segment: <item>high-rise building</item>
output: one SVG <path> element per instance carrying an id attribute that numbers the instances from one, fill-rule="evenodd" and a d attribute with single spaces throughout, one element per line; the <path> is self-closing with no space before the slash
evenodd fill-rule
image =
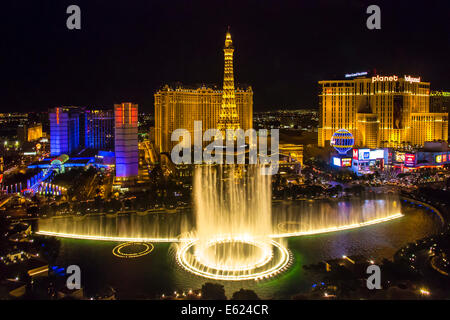
<path id="1" fill-rule="evenodd" d="M 18 125 L 17 130 L 17 132 L 18 140 L 22 142 L 29 142 L 34 141 L 39 139 L 43 137 L 42 130 L 42 124 L 38 123 L 38 124 L 34 123 L 32 124 L 22 124 Z"/>
<path id="2" fill-rule="evenodd" d="M 42 124 L 38 123 L 39 124 L 33 124 L 27 127 L 27 141 L 34 141 L 39 139 L 42 138 L 43 135 L 42 130 Z"/>
<path id="3" fill-rule="evenodd" d="M 136 177 L 138 176 L 138 105 L 129 102 L 125 102 L 120 104 L 115 104 L 114 108 L 115 124 L 115 140 L 116 178 L 120 180 L 124 180 Z"/>
<path id="4" fill-rule="evenodd" d="M 450 92 L 440 91 L 431 91 L 430 96 L 430 112 L 437 113 L 448 113 L 450 110 Z"/>
<path id="5" fill-rule="evenodd" d="M 430 112 L 437 113 L 447 113 L 449 117 L 450 115 L 450 92 L 442 91 L 431 91 L 430 98 Z"/>
<path id="6" fill-rule="evenodd" d="M 447 140 L 445 128 L 441 130 L 434 128 L 425 130 L 429 132 L 433 132 L 431 136 L 419 138 L 419 131 L 423 131 L 428 122 L 429 117 L 442 118 L 444 128 L 448 117 L 444 114 L 430 114 L 430 83 L 421 81 L 420 77 L 416 78 L 409 76 L 400 77 L 396 75 L 384 76 L 377 75 L 370 77 L 360 77 L 353 79 L 319 81 L 320 90 L 319 97 L 319 119 L 318 144 L 322 147 L 329 143 L 333 133 L 339 129 L 346 129 L 352 133 L 355 138 L 355 145 L 372 148 L 381 147 L 400 147 L 406 145 L 423 145 L 423 139 L 442 140 Z"/>
<path id="7" fill-rule="evenodd" d="M 194 130 L 194 121 L 202 121 L 202 135 L 207 129 L 218 128 L 219 116 L 222 103 L 222 92 L 223 91 L 203 86 L 196 89 L 189 89 L 181 87 L 173 88 L 166 85 L 163 89 L 159 90 L 155 95 L 155 143 L 158 152 L 170 152 L 178 142 L 172 142 L 171 139 L 172 132 L 177 129 L 187 129 L 193 138 Z M 237 88 L 235 91 L 236 107 L 239 118 L 239 125 L 244 131 L 252 127 L 253 93 L 251 87 L 245 89 Z"/>
<path id="8" fill-rule="evenodd" d="M 224 50 L 225 56 L 224 79 L 223 90 L 202 86 L 192 89 L 180 86 L 176 87 L 165 86 L 155 94 L 155 142 L 157 151 L 162 152 L 171 152 L 174 145 L 178 144 L 178 142 L 172 142 L 171 139 L 172 132 L 177 129 L 187 129 L 193 138 L 194 130 L 194 121 L 202 121 L 202 134 L 208 129 L 216 128 L 220 130 L 240 128 L 246 130 L 253 127 L 253 92 L 250 86 L 245 88 L 235 87 L 234 83 L 233 66 L 233 56 L 234 48 L 232 44 L 231 35 L 227 31 Z"/>
<path id="9" fill-rule="evenodd" d="M 63 154 L 70 154 L 76 151 L 80 148 L 80 118 L 81 110 L 77 107 L 57 107 L 50 110 L 49 114 L 50 128 L 50 150 L 51 156 L 57 156 Z"/>
<path id="10" fill-rule="evenodd" d="M 447 140 L 448 134 L 448 113 L 411 113 L 411 124 L 412 128 L 411 133 L 411 144 L 423 146 L 426 141 L 443 140 Z"/>
<path id="11" fill-rule="evenodd" d="M 84 147 L 87 148 L 105 151 L 110 151 L 114 150 L 114 110 L 87 109 L 84 114 L 84 123 L 85 121 L 84 130 L 85 133 L 84 138 Z"/>

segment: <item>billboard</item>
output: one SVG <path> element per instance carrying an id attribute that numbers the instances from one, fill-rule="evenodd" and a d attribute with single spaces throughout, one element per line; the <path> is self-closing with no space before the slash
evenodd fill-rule
<path id="1" fill-rule="evenodd" d="M 359 149 L 359 160 L 369 160 L 370 158 L 370 149 Z"/>
<path id="2" fill-rule="evenodd" d="M 353 154 L 353 158 L 354 160 L 358 160 L 359 158 L 358 153 L 358 149 L 353 149 L 352 156 Z"/>
<path id="3" fill-rule="evenodd" d="M 370 159 L 372 160 L 379 159 L 383 159 L 385 155 L 384 154 L 384 150 L 382 149 L 374 149 L 376 150 L 371 150 L 370 153 Z"/>
<path id="4" fill-rule="evenodd" d="M 374 150 L 368 149 L 359 149 L 358 151 L 358 155 L 357 159 L 361 161 L 367 161 L 371 160 L 384 159 L 384 149 L 372 149 Z M 353 156 L 355 159 L 355 152 L 353 152 Z"/>
<path id="5" fill-rule="evenodd" d="M 405 159 L 405 153 L 403 152 L 397 152 L 395 157 L 395 161 L 397 162 L 404 163 Z"/>
<path id="6" fill-rule="evenodd" d="M 352 166 L 352 158 L 342 158 L 342 159 L 341 163 L 342 167 L 348 167 Z"/>
<path id="7" fill-rule="evenodd" d="M 407 166 L 414 167 L 415 165 L 415 158 L 416 158 L 415 154 L 405 154 L 405 166 Z"/>
<path id="8" fill-rule="evenodd" d="M 333 157 L 332 160 L 333 165 L 336 166 L 340 167 L 341 165 L 341 159 L 337 157 Z"/>

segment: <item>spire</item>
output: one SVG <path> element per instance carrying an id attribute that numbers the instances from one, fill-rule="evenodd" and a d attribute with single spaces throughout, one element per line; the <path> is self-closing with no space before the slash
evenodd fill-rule
<path id="1" fill-rule="evenodd" d="M 219 118 L 218 129 L 222 131 L 225 137 L 225 129 L 231 129 L 235 130 L 239 128 L 239 117 L 237 111 L 235 97 L 234 77 L 233 70 L 233 58 L 234 48 L 233 46 L 230 31 L 229 26 L 226 34 L 224 50 L 224 76 L 223 87 L 222 102 L 221 109 L 219 113 Z"/>
<path id="2" fill-rule="evenodd" d="M 225 48 L 233 48 L 231 36 L 230 31 L 230 27 L 229 25 L 226 33 L 225 46 Z"/>

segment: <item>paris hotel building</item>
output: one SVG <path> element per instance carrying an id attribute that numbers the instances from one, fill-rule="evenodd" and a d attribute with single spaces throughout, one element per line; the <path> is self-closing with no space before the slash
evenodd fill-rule
<path id="1" fill-rule="evenodd" d="M 385 147 L 399 148 L 407 145 L 416 146 L 423 146 L 425 141 L 448 140 L 448 113 L 430 112 L 430 83 L 422 81 L 420 77 L 392 75 L 373 75 L 344 80 L 329 80 L 319 81 L 319 114 L 318 145 L 322 147 L 328 144 L 334 132 L 342 128 L 349 130 L 355 138 L 355 145 L 362 147 L 374 148 Z"/>
<path id="2" fill-rule="evenodd" d="M 170 152 L 179 141 L 171 142 L 171 135 L 173 131 L 179 128 L 187 129 L 193 138 L 194 126 L 194 121 L 202 121 L 202 134 L 208 129 L 217 128 L 222 104 L 222 91 L 204 86 L 195 89 L 191 89 L 183 87 L 171 87 L 166 85 L 155 94 L 155 144 L 157 149 L 160 153 L 165 152 Z M 239 118 L 240 126 L 244 131 L 252 127 L 253 117 L 253 94 L 251 86 L 244 89 L 236 88 L 235 93 L 236 107 Z"/>
<path id="3" fill-rule="evenodd" d="M 209 129 L 217 129 L 221 130 L 241 128 L 245 131 L 253 127 L 253 92 L 251 87 L 240 88 L 234 84 L 233 56 L 234 48 L 229 30 L 226 34 L 224 50 L 224 80 L 222 90 L 214 89 L 210 87 L 202 86 L 192 89 L 180 86 L 172 87 L 166 85 L 154 95 L 155 107 L 155 146 L 157 151 L 161 153 L 170 151 L 179 141 L 171 141 L 172 132 L 177 129 L 187 129 L 193 138 L 194 134 L 194 121 L 202 121 L 202 134 Z M 211 142 L 204 142 L 205 146 Z M 194 141 L 192 137 L 191 141 L 192 145 Z"/>

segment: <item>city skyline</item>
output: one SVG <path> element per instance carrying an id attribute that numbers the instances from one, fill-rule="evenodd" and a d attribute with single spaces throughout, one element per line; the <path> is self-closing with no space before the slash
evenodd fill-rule
<path id="1" fill-rule="evenodd" d="M 28 300 L 85 300 L 94 305 L 96 300 L 142 300 L 168 319 L 241 317 L 277 319 L 291 309 L 298 313 L 298 300 L 450 300 L 450 146 L 449 142 L 450 80 L 447 76 L 450 2 L 331 0 L 306 1 L 164 0 L 137 1 L 59 0 L 8 3 L 3 9 L 6 34 L 0 57 L 5 84 L 0 115 L 0 299 L 24 304 Z M 168 305 L 165 300 L 178 300 L 177 306 Z M 286 300 L 280 309 L 276 305 L 278 300 Z"/>
<path id="2" fill-rule="evenodd" d="M 16 33 L 6 37 L 7 48 L 1 54 L 2 61 L 8 61 L 5 70 L 7 84 L 3 110 L 10 106 L 19 111 L 44 110 L 63 105 L 92 105 L 111 106 L 121 101 L 133 101 L 139 104 L 142 111 L 149 112 L 154 108 L 153 94 L 166 83 L 180 82 L 188 85 L 212 83 L 220 87 L 223 74 L 221 49 L 223 45 L 220 40 L 229 25 L 237 50 L 234 63 L 238 71 L 235 77 L 236 84 L 247 84 L 253 86 L 255 111 L 271 110 L 283 107 L 317 108 L 317 80 L 342 78 L 345 73 L 376 70 L 381 74 L 412 74 L 432 83 L 432 90 L 448 90 L 450 83 L 441 70 L 446 61 L 448 45 L 444 40 L 449 28 L 445 21 L 446 3 L 439 3 L 433 8 L 420 8 L 412 2 L 393 4 L 381 1 L 382 30 L 368 30 L 364 24 L 367 18 L 365 1 L 350 1 L 341 5 L 324 2 L 317 4 L 282 3 L 275 10 L 275 15 L 262 4 L 250 1 L 240 5 L 237 11 L 233 2 L 216 2 L 210 5 L 213 15 L 198 15 L 195 9 L 206 4 L 199 1 L 189 5 L 175 1 L 170 9 L 177 13 L 175 20 L 161 3 L 137 4 L 131 7 L 115 3 L 105 6 L 95 3 L 80 1 L 82 25 L 81 30 L 68 30 L 65 25 L 67 4 L 62 2 L 54 6 L 29 4 L 16 5 L 8 11 L 12 13 L 5 21 Z M 13 18 L 16 14 L 22 16 L 19 26 Z"/>

